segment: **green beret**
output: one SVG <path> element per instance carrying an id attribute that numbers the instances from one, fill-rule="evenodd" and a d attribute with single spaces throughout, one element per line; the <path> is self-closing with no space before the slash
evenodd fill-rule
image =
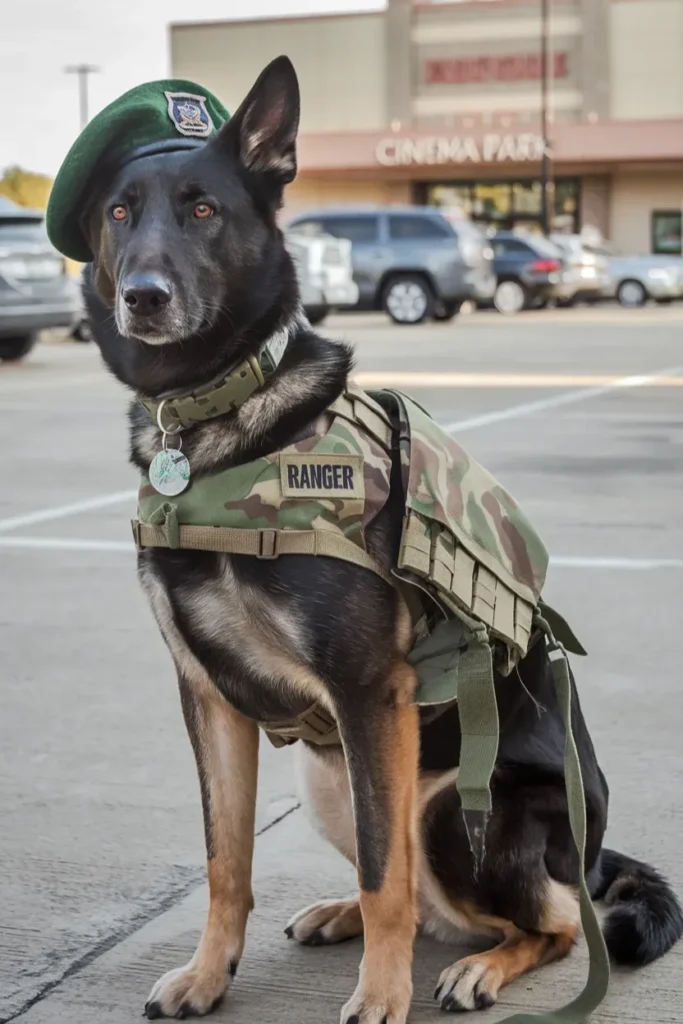
<path id="1" fill-rule="evenodd" d="M 63 162 L 52 187 L 46 214 L 46 228 L 52 244 L 64 255 L 79 262 L 89 262 L 94 257 L 80 227 L 79 220 L 97 174 L 113 172 L 133 159 L 160 152 L 187 149 L 202 145 L 230 116 L 216 96 L 192 81 L 175 79 L 145 83 L 125 93 L 95 116 L 76 139 Z"/>

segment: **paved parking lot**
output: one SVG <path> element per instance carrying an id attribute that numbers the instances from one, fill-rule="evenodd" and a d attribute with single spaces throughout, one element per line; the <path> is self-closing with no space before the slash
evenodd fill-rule
<path id="1" fill-rule="evenodd" d="M 149 988 L 160 973 L 189 959 L 201 929 L 206 903 L 201 815 L 194 765 L 181 719 L 171 665 L 136 585 L 128 522 L 134 510 L 135 476 L 126 463 L 125 394 L 103 371 L 93 346 L 42 345 L 24 365 L 0 367 L 0 642 L 2 674 L 0 697 L 0 1018 L 34 1024 L 121 1024 L 138 1019 Z M 584 707 L 611 789 L 610 844 L 660 866 L 683 894 L 681 785 L 683 718 L 679 641 L 683 613 L 683 309 L 605 309 L 528 314 L 509 321 L 493 314 L 464 315 L 452 323 L 397 329 L 381 317 L 333 318 L 322 329 L 356 343 L 360 381 L 408 389 L 509 487 L 534 519 L 553 554 L 547 596 L 567 615 L 591 656 L 576 668 Z M 353 872 L 314 837 L 298 804 L 287 755 L 264 744 L 255 868 L 256 901 L 247 950 L 234 989 L 214 1019 L 242 1024 L 333 1023 L 354 987 L 361 946 L 306 950 L 287 942 L 281 930 L 298 906 L 353 890 Z M 593 1020 L 629 1024 L 682 1022 L 683 948 L 640 973 L 616 972 L 608 1002 Z M 569 960 L 514 983 L 482 1021 L 498 1021 L 515 1010 L 554 1007 L 580 987 L 585 966 L 581 948 Z M 413 1024 L 440 1020 L 431 996 L 439 972 L 464 951 L 419 940 L 416 959 Z"/>

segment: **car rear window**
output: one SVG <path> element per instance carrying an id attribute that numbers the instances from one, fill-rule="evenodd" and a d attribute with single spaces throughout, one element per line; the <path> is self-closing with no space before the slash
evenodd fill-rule
<path id="1" fill-rule="evenodd" d="M 429 217 L 410 214 L 390 214 L 389 219 L 389 235 L 392 240 L 417 240 L 440 239 L 451 236 L 451 232 L 447 224 L 434 217 Z"/>
<path id="2" fill-rule="evenodd" d="M 561 248 L 554 242 L 546 238 L 542 235 L 538 234 L 530 241 L 530 245 L 535 252 L 544 258 L 557 259 L 561 257 Z"/>
<path id="3" fill-rule="evenodd" d="M 523 253 L 527 254 L 533 251 L 527 242 L 517 239 L 504 239 L 497 238 L 493 240 L 494 254 L 499 255 L 513 253 Z"/>
<path id="4" fill-rule="evenodd" d="M 0 239 L 1 243 L 22 242 L 46 242 L 47 238 L 43 222 L 34 218 L 0 218 Z"/>
<path id="5" fill-rule="evenodd" d="M 323 221 L 323 229 L 335 237 L 347 239 L 352 242 L 373 242 L 377 240 L 378 234 L 378 218 L 374 216 L 350 216 L 346 217 L 326 217 Z"/>

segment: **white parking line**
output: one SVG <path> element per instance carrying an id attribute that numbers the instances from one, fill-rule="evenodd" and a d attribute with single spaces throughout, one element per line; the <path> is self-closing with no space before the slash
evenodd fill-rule
<path id="1" fill-rule="evenodd" d="M 112 553 L 133 555 L 135 551 L 134 542 L 54 537 L 19 537 L 0 537 L 0 548 L 13 549 L 45 550 Z M 555 556 L 550 559 L 551 568 L 570 569 L 644 570 L 661 569 L 683 569 L 683 559 L 669 558 L 642 558 L 590 556 Z"/>
<path id="2" fill-rule="evenodd" d="M 133 554 L 135 550 L 133 542 L 115 541 L 93 539 L 63 538 L 19 536 L 15 537 L 4 537 L 0 538 L 0 548 L 15 549 L 53 550 L 93 552 L 104 552 L 127 553 Z"/>
<path id="3" fill-rule="evenodd" d="M 462 432 L 504 421 L 519 418 L 550 409 L 587 400 L 624 388 L 643 387 L 663 378 L 674 377 L 683 371 L 683 365 L 664 369 L 645 375 L 634 375 L 620 378 L 608 384 L 571 391 L 536 401 L 506 408 L 445 425 L 444 429 L 449 433 Z M 0 534 L 35 524 L 86 512 L 136 499 L 136 491 L 124 491 L 88 499 L 83 501 L 0 520 Z"/>
<path id="4" fill-rule="evenodd" d="M 627 376 L 604 385 L 580 389 L 576 391 L 566 391 L 550 397 L 498 410 L 445 425 L 444 429 L 449 433 L 459 433 L 500 422 L 527 416 L 553 408 L 580 402 L 624 388 L 631 388 L 647 386 L 665 377 L 675 376 L 682 371 L 682 366 L 655 371 L 651 374 Z"/>
<path id="5" fill-rule="evenodd" d="M 41 510 L 5 519 L 0 520 L 0 534 L 38 523 L 49 521 L 99 509 L 126 501 L 134 501 L 137 497 L 137 491 L 129 490 L 103 495 L 64 505 Z"/>

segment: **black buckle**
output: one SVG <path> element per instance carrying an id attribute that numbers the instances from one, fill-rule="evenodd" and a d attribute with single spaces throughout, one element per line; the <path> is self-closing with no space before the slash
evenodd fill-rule
<path id="1" fill-rule="evenodd" d="M 278 557 L 277 544 L 277 531 L 273 529 L 260 529 L 258 532 L 258 550 L 257 557 L 260 559 L 270 560 Z"/>
<path id="2" fill-rule="evenodd" d="M 139 520 L 132 520 L 131 524 L 134 542 L 136 547 L 137 551 L 142 551 L 141 534 L 141 524 Z"/>

